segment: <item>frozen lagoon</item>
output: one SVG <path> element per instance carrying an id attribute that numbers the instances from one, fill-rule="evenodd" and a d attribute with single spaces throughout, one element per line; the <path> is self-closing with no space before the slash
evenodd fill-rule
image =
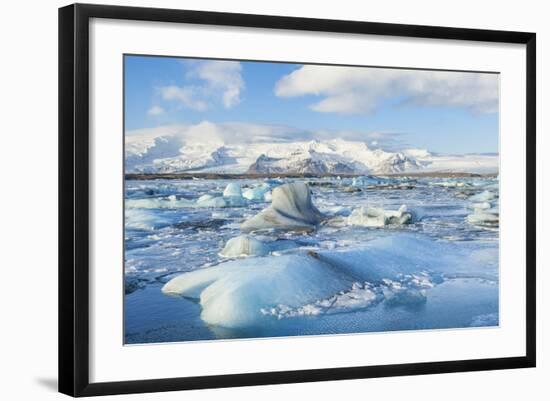
<path id="1" fill-rule="evenodd" d="M 330 178 L 283 180 L 309 183 L 314 204 L 325 217 L 314 231 L 266 231 L 250 234 L 257 240 L 269 245 L 270 253 L 247 257 L 229 256 L 222 252 L 228 241 L 242 235 L 241 224 L 269 206 L 271 202 L 266 186 L 273 188 L 284 182 L 261 180 L 160 180 L 126 182 L 126 239 L 125 264 L 126 280 L 125 313 L 125 338 L 127 343 L 137 343 L 365 332 L 378 331 L 493 326 L 498 324 L 498 224 L 472 224 L 472 205 L 480 201 L 476 195 L 488 192 L 496 195 L 489 200 L 492 214 L 498 216 L 498 181 L 492 178 L 351 180 Z M 276 260 L 310 254 L 327 256 L 351 252 L 367 252 L 355 259 L 366 261 L 360 267 L 365 272 L 350 278 L 339 270 L 334 274 L 322 273 L 314 266 L 292 283 L 296 285 L 280 298 L 254 298 L 252 289 L 259 283 L 269 289 L 270 273 L 261 266 L 278 264 Z M 207 270 L 214 265 L 236 289 L 238 297 L 229 298 L 221 291 L 208 290 L 215 301 L 230 308 L 213 318 L 200 291 L 175 298 L 162 294 L 162 286 L 182 273 Z M 377 226 L 349 224 L 350 217 L 357 208 L 398 211 L 403 204 L 415 216 L 411 224 L 392 224 Z M 221 207 L 197 207 L 199 197 L 222 198 L 229 183 L 241 186 L 243 194 L 260 194 L 246 199 L 244 206 L 234 201 Z M 243 263 L 256 273 L 230 277 L 228 271 Z M 373 254 L 361 249 L 381 242 L 389 240 L 391 244 Z M 239 195 L 233 185 L 225 198 Z M 248 318 L 238 318 L 240 310 L 246 310 Z M 434 250 L 436 256 L 428 257 L 425 248 Z M 243 285 L 253 275 L 254 285 Z M 375 277 L 368 274 L 377 268 L 380 273 Z M 439 263 L 437 255 L 444 256 L 445 263 Z M 307 296 L 294 296 L 301 291 L 307 292 Z"/>

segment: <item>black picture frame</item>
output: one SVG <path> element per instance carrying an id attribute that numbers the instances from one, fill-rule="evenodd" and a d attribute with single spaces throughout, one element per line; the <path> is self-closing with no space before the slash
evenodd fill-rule
<path id="1" fill-rule="evenodd" d="M 395 376 L 534 367 L 536 363 L 536 251 L 536 169 L 536 33 L 378 23 L 259 15 L 98 5 L 75 4 L 59 8 L 59 391 L 72 396 L 87 396 L 227 387 Z M 89 99 L 89 23 L 91 18 L 150 21 L 211 25 L 393 36 L 524 44 L 526 48 L 526 202 L 527 206 L 526 231 L 526 351 L 525 356 L 515 357 L 388 365 L 222 375 L 95 383 L 89 381 L 89 192 Z"/>

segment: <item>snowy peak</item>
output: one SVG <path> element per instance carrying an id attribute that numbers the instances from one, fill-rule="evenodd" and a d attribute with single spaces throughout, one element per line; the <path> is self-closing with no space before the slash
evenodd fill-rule
<path id="1" fill-rule="evenodd" d="M 295 144 L 296 149 L 290 151 L 287 157 L 271 157 L 263 154 L 248 168 L 247 173 L 281 173 L 304 174 L 364 174 L 368 173 L 381 174 L 396 173 L 420 168 L 423 166 L 415 160 L 401 153 L 394 153 L 377 150 L 371 151 L 364 143 L 358 142 L 329 141 L 325 143 L 316 142 L 307 144 L 301 148 L 299 143 Z"/>
<path id="2" fill-rule="evenodd" d="M 498 155 L 467 155 L 455 156 L 435 155 L 424 149 L 408 149 L 396 152 L 370 148 L 366 142 L 339 139 L 300 141 L 273 138 L 271 141 L 260 133 L 257 137 L 249 133 L 239 134 L 237 125 L 231 139 L 221 135 L 208 136 L 209 127 L 204 124 L 200 124 L 191 128 L 167 130 L 158 135 L 148 133 L 126 136 L 125 164 L 127 173 L 179 173 L 184 172 L 209 173 L 300 174 L 322 175 L 327 174 L 387 174 L 420 171 L 491 173 L 498 172 Z"/>

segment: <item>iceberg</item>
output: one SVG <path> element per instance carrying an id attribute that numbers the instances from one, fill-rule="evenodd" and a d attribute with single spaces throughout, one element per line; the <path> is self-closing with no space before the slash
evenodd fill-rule
<path id="1" fill-rule="evenodd" d="M 488 202 L 477 202 L 479 203 L 474 203 L 468 206 L 468 208 L 475 210 L 484 210 L 489 209 L 491 208 L 491 204 Z"/>
<path id="2" fill-rule="evenodd" d="M 224 248 L 220 253 L 220 256 L 230 258 L 253 256 L 266 256 L 270 251 L 270 247 L 266 244 L 248 235 L 242 235 L 231 239 L 227 242 Z"/>
<path id="3" fill-rule="evenodd" d="M 217 197 L 211 194 L 203 194 L 205 195 L 201 195 L 197 200 L 197 203 L 206 202 L 212 199 L 216 198 Z"/>
<path id="4" fill-rule="evenodd" d="M 186 199 L 178 199 L 174 194 L 167 197 L 160 198 L 126 199 L 126 208 L 131 209 L 165 209 L 188 208 L 201 207 L 210 208 L 243 207 L 248 204 L 246 199 L 241 196 L 232 195 L 226 196 L 217 196 L 209 194 L 206 194 L 199 197 L 196 202 Z"/>
<path id="5" fill-rule="evenodd" d="M 209 195 L 202 195 L 197 201 L 197 206 L 202 207 L 204 207 L 221 208 L 229 206 L 223 197 L 216 197 Z"/>
<path id="6" fill-rule="evenodd" d="M 361 176 L 359 177 L 354 177 L 352 180 L 351 186 L 354 187 L 365 187 L 379 185 L 386 185 L 390 183 L 390 180 L 386 179 L 387 178 L 368 176 Z"/>
<path id="7" fill-rule="evenodd" d="M 496 193 L 486 190 L 482 192 L 472 196 L 468 199 L 474 202 L 483 202 L 495 199 L 497 197 Z"/>
<path id="8" fill-rule="evenodd" d="M 412 222 L 413 215 L 409 212 L 408 213 L 406 206 L 402 205 L 397 211 L 387 210 L 381 208 L 367 207 L 362 207 L 355 209 L 347 219 L 348 225 L 352 225 L 370 227 L 383 227 L 392 224 L 408 224 Z"/>
<path id="9" fill-rule="evenodd" d="M 304 255 L 288 255 L 264 258 L 250 258 L 233 261 L 183 274 L 174 278 L 164 285 L 162 289 L 164 294 L 181 296 L 198 299 L 202 308 L 201 317 L 206 323 L 231 328 L 248 327 L 267 321 L 268 317 L 261 312 L 261 308 L 269 308 L 281 304 L 297 307 L 328 297 L 351 286 L 352 281 L 313 257 L 304 253 Z"/>
<path id="10" fill-rule="evenodd" d="M 321 221 L 323 216 L 315 206 L 313 205 L 309 188 L 307 184 L 298 182 L 279 186 L 273 189 L 272 194 L 272 202 L 270 206 L 245 222 L 241 226 L 241 230 L 247 232 L 271 229 L 289 231 L 313 231 Z"/>
<path id="11" fill-rule="evenodd" d="M 498 227 L 499 223 L 499 213 L 492 213 L 488 211 L 477 210 L 472 214 L 468 215 L 466 219 L 469 224 L 475 225 L 493 227 Z"/>
<path id="12" fill-rule="evenodd" d="M 231 183 L 226 186 L 222 196 L 217 196 L 210 194 L 206 194 L 201 196 L 197 199 L 196 206 L 199 207 L 224 208 L 225 207 L 243 207 L 248 204 L 246 199 L 242 197 L 241 187 L 237 184 Z"/>
<path id="13" fill-rule="evenodd" d="M 149 231 L 163 227 L 169 225 L 170 221 L 164 218 L 153 213 L 149 210 L 131 209 L 127 208 L 125 211 L 125 228 L 129 229 Z"/>
<path id="14" fill-rule="evenodd" d="M 190 207 L 194 206 L 194 202 L 190 200 L 186 199 L 178 199 L 175 195 L 171 195 L 167 197 L 148 198 L 136 199 L 127 199 L 125 203 L 126 208 L 154 209 L 169 208 L 179 208 Z"/>
<path id="15" fill-rule="evenodd" d="M 269 185 L 265 183 L 262 185 L 247 189 L 243 192 L 242 196 L 247 199 L 253 201 L 264 201 L 266 193 L 268 193 L 271 189 Z"/>
<path id="16" fill-rule="evenodd" d="M 489 200 L 493 200 L 497 197 L 495 193 L 486 190 L 471 197 L 469 199 L 475 201 L 467 207 L 473 210 L 472 214 L 467 215 L 466 220 L 470 225 L 485 227 L 498 227 L 499 223 L 499 213 L 498 208 L 493 208 Z"/>
<path id="17" fill-rule="evenodd" d="M 463 187 L 470 185 L 466 183 L 461 181 L 452 181 L 446 180 L 444 181 L 429 182 L 428 185 L 433 186 L 438 186 L 450 188 Z"/>
<path id="18" fill-rule="evenodd" d="M 437 241 L 418 235 L 400 234 L 377 238 L 358 248 L 289 253 L 280 256 L 254 257 L 234 260 L 182 274 L 170 280 L 162 289 L 164 294 L 187 297 L 198 300 L 202 308 L 201 317 L 206 323 L 231 328 L 241 328 L 269 324 L 276 318 L 310 314 L 341 312 L 367 307 L 387 297 L 388 305 L 395 304 L 423 302 L 435 279 L 448 272 L 472 276 L 481 271 L 483 276 L 498 275 L 498 265 L 487 265 L 487 257 L 498 250 L 481 248 L 472 249 L 444 241 Z"/>
<path id="19" fill-rule="evenodd" d="M 224 196 L 223 198 L 226 203 L 227 207 L 244 207 L 248 205 L 248 203 L 246 199 L 241 196 Z"/>
<path id="20" fill-rule="evenodd" d="M 242 191 L 240 185 L 236 183 L 229 183 L 226 187 L 223 192 L 223 196 L 226 197 L 242 197 Z"/>

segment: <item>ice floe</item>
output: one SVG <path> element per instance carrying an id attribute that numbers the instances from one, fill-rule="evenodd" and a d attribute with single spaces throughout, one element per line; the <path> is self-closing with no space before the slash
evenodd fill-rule
<path id="1" fill-rule="evenodd" d="M 475 210 L 482 210 L 491 209 L 492 205 L 488 202 L 477 202 L 479 203 L 475 203 L 468 205 L 468 208 Z"/>
<path id="2" fill-rule="evenodd" d="M 163 217 L 155 214 L 148 210 L 134 209 L 128 209 L 128 207 L 125 211 L 125 228 L 130 229 L 149 231 L 165 226 L 170 224 L 170 221 Z"/>
<path id="3" fill-rule="evenodd" d="M 194 207 L 194 202 L 190 200 L 182 198 L 178 199 L 175 195 L 171 195 L 167 197 L 144 198 L 140 199 L 130 199 L 126 200 L 125 204 L 127 208 L 153 209 L 168 208 Z"/>
<path id="4" fill-rule="evenodd" d="M 289 253 L 280 256 L 254 257 L 236 260 L 182 274 L 174 278 L 164 285 L 162 291 L 166 294 L 182 296 L 197 299 L 202 307 L 201 317 L 206 323 L 230 328 L 249 327 L 269 322 L 264 319 L 324 313 L 343 312 L 359 308 L 366 308 L 384 299 L 388 300 L 388 305 L 422 303 L 427 296 L 425 291 L 434 286 L 445 271 L 459 272 L 464 269 L 464 274 L 472 274 L 482 269 L 484 275 L 493 273 L 485 263 L 466 248 L 460 248 L 455 244 L 414 235 L 400 234 L 375 239 L 357 248 Z"/>
<path id="5" fill-rule="evenodd" d="M 169 281 L 162 289 L 165 294 L 178 295 L 198 299 L 202 307 L 201 317 L 206 323 L 232 328 L 251 326 L 258 323 L 265 317 L 260 310 L 282 304 L 297 307 L 328 297 L 351 286 L 351 281 L 315 258 L 306 254 L 304 255 L 285 255 L 277 257 L 242 259 L 225 263 L 212 267 L 183 274 Z"/>
<path id="6" fill-rule="evenodd" d="M 377 176 L 361 176 L 359 177 L 355 177 L 352 179 L 351 186 L 354 187 L 368 187 L 388 185 L 392 183 L 397 183 L 397 180 L 392 180 L 388 178 Z"/>
<path id="7" fill-rule="evenodd" d="M 245 221 L 241 226 L 242 231 L 247 232 L 262 230 L 266 230 L 307 231 L 314 230 L 321 221 L 322 215 L 317 208 L 313 205 L 309 188 L 307 184 L 299 182 L 279 186 L 273 189 L 272 194 L 272 202 L 270 206 L 251 218 Z"/>
<path id="8" fill-rule="evenodd" d="M 241 187 L 239 184 L 235 183 L 229 183 L 226 187 L 223 192 L 223 196 L 226 197 L 242 197 L 242 192 Z"/>
<path id="9" fill-rule="evenodd" d="M 483 202 L 495 199 L 497 197 L 496 193 L 486 190 L 482 192 L 477 194 L 470 197 L 469 200 L 475 202 Z"/>
<path id="10" fill-rule="evenodd" d="M 411 223 L 413 218 L 412 213 L 408 212 L 406 206 L 402 205 L 397 211 L 391 210 L 385 210 L 381 208 L 369 207 L 362 207 L 355 209 L 347 219 L 347 223 L 350 225 L 364 226 L 369 227 L 383 227 L 392 224 L 406 224 Z"/>
<path id="11" fill-rule="evenodd" d="M 496 199 L 496 194 L 489 191 L 484 191 L 468 198 L 475 201 L 467 206 L 474 212 L 466 216 L 466 221 L 472 225 L 482 227 L 494 228 L 499 226 L 499 214 L 498 205 L 493 207 L 490 201 Z M 498 199 L 492 203 L 498 203 Z"/>
<path id="12" fill-rule="evenodd" d="M 431 186 L 439 186 L 449 188 L 457 188 L 468 186 L 469 184 L 462 181 L 454 181 L 444 180 L 446 181 L 441 181 L 429 182 L 430 187 Z"/>
<path id="13" fill-rule="evenodd" d="M 219 208 L 227 207 L 227 203 L 224 197 L 220 196 L 216 196 L 218 197 L 211 195 L 207 194 L 198 198 L 196 205 L 200 207 L 204 207 Z"/>
<path id="14" fill-rule="evenodd" d="M 499 223 L 499 214 L 496 212 L 492 213 L 488 211 L 485 211 L 476 209 L 474 213 L 467 216 L 466 220 L 471 224 L 475 225 L 493 227 L 498 227 Z"/>
<path id="15" fill-rule="evenodd" d="M 249 200 L 254 201 L 265 201 L 266 195 L 271 189 L 271 187 L 267 184 L 265 183 L 261 184 L 261 185 L 246 189 L 242 194 L 243 197 Z"/>

